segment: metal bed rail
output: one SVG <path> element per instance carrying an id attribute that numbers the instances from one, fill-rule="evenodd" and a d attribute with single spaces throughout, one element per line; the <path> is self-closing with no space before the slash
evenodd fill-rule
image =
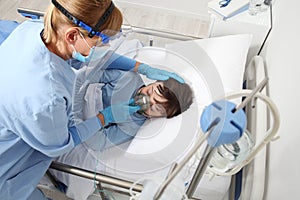
<path id="1" fill-rule="evenodd" d="M 135 26 L 130 26 L 132 30 L 133 33 L 136 33 L 146 35 L 155 36 L 163 38 L 176 40 L 181 41 L 193 40 L 198 39 L 204 39 L 200 37 L 186 35 L 184 34 L 168 32 L 169 31 L 158 30 L 156 29 L 146 28 Z M 122 29 L 123 29 L 129 26 L 130 25 L 124 24 L 123 25 Z"/>
<path id="2" fill-rule="evenodd" d="M 98 190 L 99 190 L 100 194 L 104 200 L 105 194 L 104 189 L 107 190 L 111 190 L 111 188 L 106 188 L 101 185 L 103 184 L 107 184 L 113 186 L 115 186 L 113 190 L 120 193 L 127 193 L 123 191 L 126 191 L 130 189 L 135 193 L 140 193 L 143 189 L 143 185 L 139 184 L 134 184 L 134 183 L 127 180 L 122 179 L 103 174 L 93 171 L 88 170 L 58 162 L 54 161 L 50 164 L 50 169 L 57 170 L 61 172 L 63 172 L 92 180 L 94 180 Z M 47 174 L 53 184 L 56 185 L 56 181 L 54 177 L 48 172 Z"/>
<path id="3" fill-rule="evenodd" d="M 233 199 L 235 200 L 239 199 L 244 200 L 251 199 L 251 193 L 254 183 L 254 181 L 252 177 L 254 173 L 254 160 L 247 165 L 238 173 L 232 177 L 232 181 L 230 187 L 229 200 Z M 263 58 L 260 56 L 255 56 L 246 67 L 245 71 L 244 86 L 248 89 L 252 89 L 258 86 L 258 80 L 268 78 L 267 68 L 263 64 Z M 253 99 L 245 108 L 245 112 L 247 113 L 247 128 L 255 139 L 257 137 L 257 133 L 258 123 L 257 125 L 258 110 L 257 99 Z M 267 111 L 266 118 L 266 129 L 270 129 L 270 111 Z M 268 81 L 265 87 L 265 92 L 268 97 L 269 95 L 269 85 Z M 266 177 L 268 170 L 266 167 L 265 172 Z M 267 155 L 266 157 L 266 163 L 267 161 Z M 268 148 L 269 143 L 266 147 Z"/>

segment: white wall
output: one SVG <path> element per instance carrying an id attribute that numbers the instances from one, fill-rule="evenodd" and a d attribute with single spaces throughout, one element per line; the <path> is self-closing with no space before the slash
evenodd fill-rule
<path id="1" fill-rule="evenodd" d="M 271 145 L 271 160 L 269 189 L 266 200 L 299 199 L 300 193 L 300 157 L 299 153 L 300 141 L 300 132 L 299 128 L 300 122 L 299 117 L 300 105 L 299 107 L 300 99 L 300 66 L 299 62 L 300 50 L 300 0 L 276 0 L 274 7 L 274 25 L 267 49 L 266 54 L 267 65 L 269 69 L 271 98 L 275 101 L 279 109 L 281 117 L 281 123 L 279 131 L 280 139 Z"/>

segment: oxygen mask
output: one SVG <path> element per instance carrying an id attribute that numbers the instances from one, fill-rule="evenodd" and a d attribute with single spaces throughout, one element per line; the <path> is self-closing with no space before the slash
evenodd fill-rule
<path id="1" fill-rule="evenodd" d="M 140 110 L 138 112 L 139 114 L 143 114 L 145 111 L 149 109 L 150 105 L 150 97 L 146 95 L 141 93 L 137 93 L 134 97 L 134 103 L 132 104 L 140 106 Z"/>

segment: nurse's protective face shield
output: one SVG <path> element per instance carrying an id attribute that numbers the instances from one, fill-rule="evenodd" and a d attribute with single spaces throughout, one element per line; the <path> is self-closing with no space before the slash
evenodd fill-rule
<path id="1" fill-rule="evenodd" d="M 73 115 L 75 122 L 80 122 L 83 120 L 82 111 L 82 107 L 84 100 L 84 96 L 89 85 L 93 83 L 98 83 L 104 71 L 114 60 L 117 56 L 113 57 L 113 54 L 118 50 L 121 45 L 125 40 L 127 36 L 130 32 L 125 33 L 107 30 L 101 32 L 101 34 L 98 40 L 91 50 L 92 51 L 87 62 L 83 63 L 80 68 L 77 72 L 74 84 L 73 97 Z"/>

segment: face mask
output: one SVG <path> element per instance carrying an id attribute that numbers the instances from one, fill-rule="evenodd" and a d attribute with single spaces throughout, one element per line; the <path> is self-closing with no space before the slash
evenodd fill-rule
<path id="1" fill-rule="evenodd" d="M 75 45 L 71 45 L 73 49 L 72 56 L 75 59 L 81 62 L 88 62 L 90 59 L 93 53 L 94 49 L 94 47 L 90 47 L 90 46 L 85 39 L 81 32 L 79 32 L 80 36 L 81 36 L 85 43 L 90 49 L 89 55 L 87 56 L 83 56 L 80 52 L 76 51 L 75 47 L 73 46 Z"/>
<path id="2" fill-rule="evenodd" d="M 88 56 L 84 56 L 80 53 L 76 51 L 75 47 L 72 45 L 72 47 L 74 50 L 72 53 L 72 58 L 73 58 L 81 62 L 88 62 L 90 60 L 94 50 L 94 48 L 91 48 Z"/>

